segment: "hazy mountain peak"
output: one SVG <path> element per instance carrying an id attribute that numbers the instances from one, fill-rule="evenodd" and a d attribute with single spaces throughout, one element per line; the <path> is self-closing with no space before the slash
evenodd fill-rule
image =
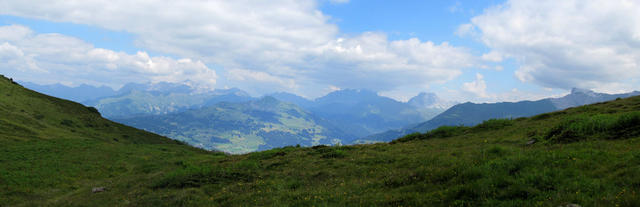
<path id="1" fill-rule="evenodd" d="M 253 103 L 261 107 L 274 107 L 278 106 L 281 102 L 275 98 L 271 96 L 265 96 L 255 101 L 253 101 Z"/>
<path id="2" fill-rule="evenodd" d="M 322 97 L 316 99 L 316 101 L 321 103 L 324 102 L 352 102 L 354 103 L 366 100 L 375 99 L 381 97 L 375 92 L 370 90 L 364 89 L 343 89 L 336 91 L 332 92 Z"/>
<path id="3" fill-rule="evenodd" d="M 595 93 L 594 91 L 587 89 L 576 88 L 572 88 L 571 90 L 571 94 L 578 94 L 580 93 L 590 95 L 594 95 Z"/>
<path id="4" fill-rule="evenodd" d="M 573 88 L 570 94 L 566 96 L 558 98 L 552 98 L 550 99 L 558 109 L 565 109 L 570 107 L 574 107 L 588 104 L 612 100 L 618 98 L 623 98 L 638 95 L 640 95 L 636 92 L 627 93 L 619 94 L 615 94 L 597 93 L 591 90 L 585 89 Z"/>
<path id="5" fill-rule="evenodd" d="M 439 101 L 439 97 L 434 93 L 430 93 L 422 92 L 416 96 L 412 98 L 407 102 L 410 104 L 416 106 L 429 106 Z"/>
<path id="6" fill-rule="evenodd" d="M 260 99 L 259 100 L 260 102 L 275 103 L 280 103 L 278 102 L 280 101 L 275 98 L 271 96 L 265 96 Z"/>
<path id="7" fill-rule="evenodd" d="M 142 91 L 158 93 L 164 94 L 177 93 L 195 93 L 197 90 L 185 83 L 180 83 L 160 82 L 154 83 L 149 82 L 145 83 L 128 83 L 123 86 L 118 92 L 120 94 L 128 93 L 135 90 L 138 91 Z"/>
<path id="8" fill-rule="evenodd" d="M 213 92 L 214 95 L 232 95 L 244 97 L 248 97 L 250 96 L 246 91 L 233 87 L 235 88 L 221 89 L 215 89 Z"/>
<path id="9" fill-rule="evenodd" d="M 34 83 L 28 82 L 20 82 L 21 85 L 28 88 L 45 94 L 75 101 L 82 102 L 97 98 L 111 96 L 117 93 L 112 88 L 105 86 L 95 86 L 84 84 L 79 85 L 75 87 L 69 86 L 64 85 L 59 83 L 47 85 L 42 85 Z"/>
<path id="10" fill-rule="evenodd" d="M 434 93 L 421 92 L 416 96 L 410 99 L 407 103 L 415 107 L 420 108 L 436 108 L 445 109 L 450 107 L 456 104 L 451 102 L 443 100 L 440 98 Z"/>
<path id="11" fill-rule="evenodd" d="M 309 106 L 313 105 L 313 101 L 310 100 L 292 93 L 284 92 L 276 92 L 278 93 L 274 93 L 267 95 L 275 98 L 281 101 L 295 104 L 301 107 L 306 108 L 311 107 Z"/>

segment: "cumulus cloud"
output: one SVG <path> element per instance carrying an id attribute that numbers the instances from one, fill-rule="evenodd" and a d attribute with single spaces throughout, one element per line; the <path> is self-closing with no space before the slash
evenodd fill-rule
<path id="1" fill-rule="evenodd" d="M 504 58 L 514 58 L 520 65 L 514 75 L 522 81 L 536 83 L 543 87 L 568 89 L 572 87 L 590 88 L 606 92 L 614 92 L 624 88 L 639 87 L 638 83 L 630 80 L 640 78 L 640 19 L 638 15 L 640 8 L 640 2 L 624 0 L 596 0 L 592 1 L 570 0 L 563 1 L 547 0 L 510 0 L 505 3 L 488 9 L 482 14 L 473 18 L 470 24 L 462 25 L 458 31 L 462 34 L 470 34 L 477 33 L 479 39 L 493 51 L 482 56 L 483 60 L 500 61 Z"/>
<path id="2" fill-rule="evenodd" d="M 484 76 L 478 73 L 476 75 L 476 79 L 475 81 L 463 83 L 462 88 L 462 90 L 466 92 L 471 93 L 481 98 L 487 98 L 489 97 L 486 90 L 487 88 L 486 83 L 484 79 Z"/>
<path id="3" fill-rule="evenodd" d="M 243 68 L 239 66 L 263 67 L 264 62 L 288 61 L 299 58 L 299 51 L 324 44 L 335 36 L 338 30 L 336 26 L 325 22 L 329 19 L 316 9 L 317 3 L 312 0 L 279 0 L 258 2 L 249 0 L 227 1 L 165 1 L 157 0 L 137 1 L 125 0 L 103 1 L 59 1 L 38 0 L 29 2 L 21 1 L 4 1 L 0 13 L 4 14 L 62 22 L 69 22 L 92 25 L 118 31 L 130 32 L 137 36 L 136 44 L 149 50 L 187 57 L 200 57 L 208 61 Z"/>
<path id="4" fill-rule="evenodd" d="M 227 78 L 231 81 L 239 81 L 247 83 L 252 87 L 252 92 L 261 93 L 266 93 L 272 90 L 285 91 L 295 91 L 299 87 L 294 79 L 286 78 L 275 76 L 265 72 L 241 69 L 232 69 L 227 71 Z"/>
<path id="5" fill-rule="evenodd" d="M 433 83 L 441 83 L 461 75 L 461 70 L 474 64 L 475 58 L 465 49 L 444 43 L 438 44 L 428 41 L 414 39 L 391 41 L 383 34 L 369 33 L 342 38 L 336 25 L 329 23 L 330 18 L 318 10 L 319 0 L 276 0 L 260 2 L 246 0 L 230 1 L 164 1 L 156 0 L 136 1 L 129 0 L 99 1 L 58 1 L 52 4 L 49 0 L 21 1 L 0 0 L 0 14 L 12 15 L 61 22 L 70 22 L 95 26 L 134 34 L 137 45 L 150 51 L 197 59 L 209 64 L 215 64 L 228 71 L 219 74 L 229 75 L 228 79 L 237 82 L 241 86 L 257 86 L 254 81 L 269 83 L 270 87 L 304 91 L 320 91 L 330 85 L 342 88 L 370 88 L 382 91 L 390 91 L 398 87 L 423 86 Z M 331 0 L 331 2 L 348 2 L 344 0 Z"/>
<path id="6" fill-rule="evenodd" d="M 31 71 L 48 72 L 43 70 L 38 67 L 33 59 L 33 57 L 27 56 L 25 54 L 21 49 L 7 42 L 3 42 L 5 43 L 0 44 L 0 62 L 2 62 L 5 68 L 9 68 L 16 69 L 22 71 Z"/>
<path id="7" fill-rule="evenodd" d="M 38 82 L 50 82 L 54 80 L 73 83 L 98 83 L 110 85 L 116 85 L 128 82 L 153 81 L 180 82 L 191 81 L 198 87 L 211 88 L 215 85 L 217 77 L 215 71 L 211 70 L 202 62 L 189 59 L 175 59 L 167 57 L 151 57 L 145 52 L 139 52 L 135 54 L 130 54 L 94 47 L 90 44 L 76 38 L 58 34 L 36 34 L 28 28 L 20 25 L 0 26 L 0 60 L 7 64 L 0 65 L 0 70 L 13 73 L 28 81 L 41 80 Z"/>
<path id="8" fill-rule="evenodd" d="M 456 77 L 462 73 L 460 69 L 472 66 L 476 60 L 466 49 L 452 46 L 447 43 L 437 44 L 429 41 L 423 42 L 416 38 L 404 40 L 389 41 L 385 34 L 378 33 L 366 33 L 352 38 L 340 38 L 321 47 L 307 58 L 311 64 L 310 69 L 305 72 L 311 77 L 316 78 L 318 82 L 324 82 L 344 88 L 368 88 L 376 90 L 384 90 L 402 86 L 421 86 L 430 83 L 443 83 Z"/>

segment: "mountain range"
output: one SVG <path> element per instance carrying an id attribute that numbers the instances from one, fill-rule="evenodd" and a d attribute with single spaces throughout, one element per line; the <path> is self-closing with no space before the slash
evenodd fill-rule
<path id="1" fill-rule="evenodd" d="M 278 147 L 298 145 L 302 146 L 333 145 L 352 141 L 356 136 L 343 131 L 327 120 L 317 117 L 311 113 L 293 104 L 280 101 L 270 96 L 267 96 L 259 99 L 241 103 L 223 102 L 197 109 L 163 115 L 142 116 L 123 119 L 115 119 L 115 121 L 177 139 L 205 149 L 221 151 L 232 153 L 245 153 L 260 150 L 265 150 Z"/>
<path id="2" fill-rule="evenodd" d="M 97 108 L 105 117 L 177 139 L 208 149 L 215 149 L 234 153 L 247 152 L 247 150 L 261 150 L 293 144 L 307 145 L 333 143 L 350 144 L 353 139 L 398 128 L 428 120 L 446 109 L 451 103 L 440 99 L 434 94 L 422 93 L 407 102 L 400 102 L 365 89 L 348 89 L 331 92 L 325 96 L 312 100 L 294 94 L 282 92 L 270 94 L 262 98 L 251 97 L 248 93 L 236 88 L 228 89 L 217 89 L 213 91 L 199 91 L 184 84 L 166 83 L 134 83 L 127 84 L 110 96 L 83 101 L 83 103 Z M 288 132 L 281 136 L 291 137 L 292 141 L 278 144 L 270 142 L 277 136 L 273 133 L 263 133 L 257 130 L 273 124 Z M 254 110 L 252 107 L 267 97 L 272 97 L 284 103 L 271 105 L 269 111 Z M 205 121 L 189 114 L 205 114 L 212 117 L 225 114 L 225 119 Z M 237 127 L 238 129 L 228 128 L 223 126 L 233 126 L 248 120 L 260 120 L 250 124 L 252 128 Z M 280 123 L 278 118 L 294 117 L 303 116 L 297 123 L 292 125 L 288 122 Z M 321 142 L 312 142 L 302 141 L 317 136 L 326 136 L 329 141 Z M 314 123 L 322 132 L 310 132 L 302 131 L 298 124 L 303 123 L 304 129 L 312 128 Z M 277 111 L 278 119 L 265 120 L 262 113 L 272 113 Z M 226 109 L 215 113 L 209 109 L 218 107 Z M 229 143 L 237 144 L 236 148 L 230 147 Z M 210 129 L 214 126 L 220 128 Z M 233 134 L 237 135 L 232 140 Z"/>
<path id="3" fill-rule="evenodd" d="M 29 82 L 23 82 L 19 81 L 20 84 L 27 88 L 49 95 L 78 102 L 83 102 L 94 99 L 116 95 L 118 92 L 109 87 L 105 86 L 98 87 L 84 84 L 74 87 L 58 84 L 42 85 Z"/>
<path id="4" fill-rule="evenodd" d="M 227 89 L 217 89 L 213 91 L 199 92 L 185 85 L 165 83 L 158 84 L 128 84 L 118 91 L 118 95 L 82 102 L 88 105 L 96 107 L 106 118 L 118 119 L 149 115 L 155 115 L 175 113 L 191 109 L 195 109 L 216 104 L 220 102 L 245 102 L 255 99 L 247 93 L 241 90 L 235 88 Z M 156 86 L 161 85 L 161 87 Z"/>
<path id="5" fill-rule="evenodd" d="M 618 94 L 597 93 L 590 90 L 573 88 L 570 94 L 559 98 L 549 98 L 536 101 L 505 102 L 499 103 L 473 103 L 469 102 L 456 105 L 452 107 L 430 120 L 400 129 L 392 130 L 358 139 L 354 142 L 358 143 L 385 142 L 390 141 L 398 137 L 417 132 L 423 133 L 437 128 L 441 126 L 473 126 L 489 119 L 513 119 L 521 117 L 527 117 L 549 112 L 595 103 L 609 101 L 618 98 L 623 98 L 640 95 L 640 92 L 636 91 L 628 93 Z"/>
<path id="6" fill-rule="evenodd" d="M 405 103 L 386 97 L 378 95 L 376 92 L 364 89 L 345 89 L 332 92 L 324 96 L 311 101 L 303 101 L 298 98 L 295 102 L 316 115 L 334 123 L 344 131 L 348 131 L 359 137 L 381 132 L 428 120 L 445 110 L 447 108 L 436 106 L 440 100 L 433 94 L 429 95 L 436 98 L 432 100 L 428 100 L 421 105 L 416 103 L 417 101 Z M 424 93 L 416 96 L 413 100 L 421 99 L 426 94 Z M 290 96 L 284 100 L 291 100 Z"/>

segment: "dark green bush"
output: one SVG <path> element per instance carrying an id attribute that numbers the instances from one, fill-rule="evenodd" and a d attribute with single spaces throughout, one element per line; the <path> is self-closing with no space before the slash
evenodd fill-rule
<path id="1" fill-rule="evenodd" d="M 89 112 L 99 115 L 101 115 L 99 111 L 94 107 L 85 107 L 87 108 Z"/>
<path id="2" fill-rule="evenodd" d="M 349 148 L 341 147 L 331 147 L 323 145 L 319 145 L 317 146 L 312 147 L 313 150 L 309 152 L 309 154 L 314 155 L 320 155 L 322 159 L 323 158 L 341 158 L 346 157 L 347 153 L 344 150 Z"/>
<path id="3" fill-rule="evenodd" d="M 469 128 L 470 127 L 460 126 L 442 126 L 438 128 L 431 131 L 426 134 L 428 139 L 429 138 L 444 138 L 456 136 L 464 134 Z"/>
<path id="4" fill-rule="evenodd" d="M 494 130 L 501 129 L 508 126 L 512 126 L 514 122 L 513 120 L 509 119 L 491 119 L 484 121 L 480 124 L 479 124 L 472 128 L 473 131 L 477 131 Z"/>
<path id="5" fill-rule="evenodd" d="M 393 144 L 399 142 L 405 142 L 413 140 L 417 140 L 422 139 L 423 135 L 424 136 L 423 134 L 418 132 L 414 132 L 414 133 L 409 134 L 397 139 L 392 141 L 391 143 Z"/>
<path id="6" fill-rule="evenodd" d="M 36 114 L 35 113 L 34 118 L 38 120 L 42 120 L 45 116 L 41 114 Z"/>
<path id="7" fill-rule="evenodd" d="M 331 150 L 327 152 L 323 153 L 321 157 L 324 158 L 341 158 L 346 157 L 346 153 L 343 151 L 344 150 L 329 148 L 333 150 Z"/>
<path id="8" fill-rule="evenodd" d="M 425 134 L 415 133 L 410 134 L 403 137 L 395 140 L 391 142 L 392 144 L 397 143 L 405 142 L 413 140 L 421 140 L 435 138 L 446 138 L 461 135 L 467 132 L 469 128 L 470 127 L 460 126 L 442 126 L 438 128 L 437 128 L 426 133 Z"/>
<path id="9" fill-rule="evenodd" d="M 546 113 L 534 116 L 530 119 L 535 120 L 544 120 L 555 116 L 562 115 L 568 113 L 565 111 L 560 111 L 556 112 Z"/>
<path id="10" fill-rule="evenodd" d="M 72 127 L 73 127 L 74 123 L 72 120 L 65 119 L 61 121 L 60 124 L 65 126 Z"/>

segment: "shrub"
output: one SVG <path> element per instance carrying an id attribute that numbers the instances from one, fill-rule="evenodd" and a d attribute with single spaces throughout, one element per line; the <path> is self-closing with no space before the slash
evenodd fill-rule
<path id="1" fill-rule="evenodd" d="M 456 136 L 461 135 L 465 133 L 469 127 L 461 126 L 443 126 L 429 132 L 426 134 L 428 138 L 444 138 Z"/>
<path id="2" fill-rule="evenodd" d="M 72 127 L 73 127 L 73 123 L 74 124 L 72 120 L 65 119 L 61 121 L 60 124 L 65 126 Z"/>
<path id="3" fill-rule="evenodd" d="M 99 111 L 94 107 L 85 107 L 87 108 L 89 112 L 99 115 L 101 115 Z"/>
<path id="4" fill-rule="evenodd" d="M 34 118 L 38 120 L 42 120 L 45 116 L 41 114 L 36 114 L 35 113 Z"/>
<path id="5" fill-rule="evenodd" d="M 347 153 L 343 150 L 349 148 L 339 147 L 330 147 L 323 145 L 319 145 L 317 146 L 312 147 L 313 150 L 308 153 L 314 155 L 320 155 L 322 159 L 323 158 L 341 158 L 346 157 Z M 319 146 L 323 146 L 324 147 L 319 147 Z"/>
<path id="6" fill-rule="evenodd" d="M 423 136 L 424 135 L 418 132 L 414 132 L 414 133 L 409 134 L 397 139 L 392 141 L 391 143 L 393 144 L 399 142 L 406 142 L 408 141 L 422 139 Z"/>
<path id="7" fill-rule="evenodd" d="M 480 124 L 479 124 L 472 128 L 474 130 L 472 131 L 477 131 L 494 130 L 501 129 L 508 126 L 512 126 L 514 121 L 510 119 L 491 119 L 484 121 Z"/>
<path id="8" fill-rule="evenodd" d="M 324 153 L 321 157 L 324 158 L 341 158 L 346 157 L 346 153 L 343 150 L 330 148 L 333 149 L 329 151 Z"/>
<path id="9" fill-rule="evenodd" d="M 495 146 L 491 147 L 488 151 L 488 153 L 495 155 L 500 157 L 505 155 L 509 152 L 507 150 L 499 146 Z"/>
<path id="10" fill-rule="evenodd" d="M 462 135 L 462 134 L 466 133 L 469 128 L 470 127 L 460 126 L 442 126 L 423 134 L 417 133 L 413 133 L 405 136 L 401 138 L 395 140 L 391 142 L 392 144 L 410 141 L 413 140 L 421 140 L 435 138 L 445 138 Z"/>

